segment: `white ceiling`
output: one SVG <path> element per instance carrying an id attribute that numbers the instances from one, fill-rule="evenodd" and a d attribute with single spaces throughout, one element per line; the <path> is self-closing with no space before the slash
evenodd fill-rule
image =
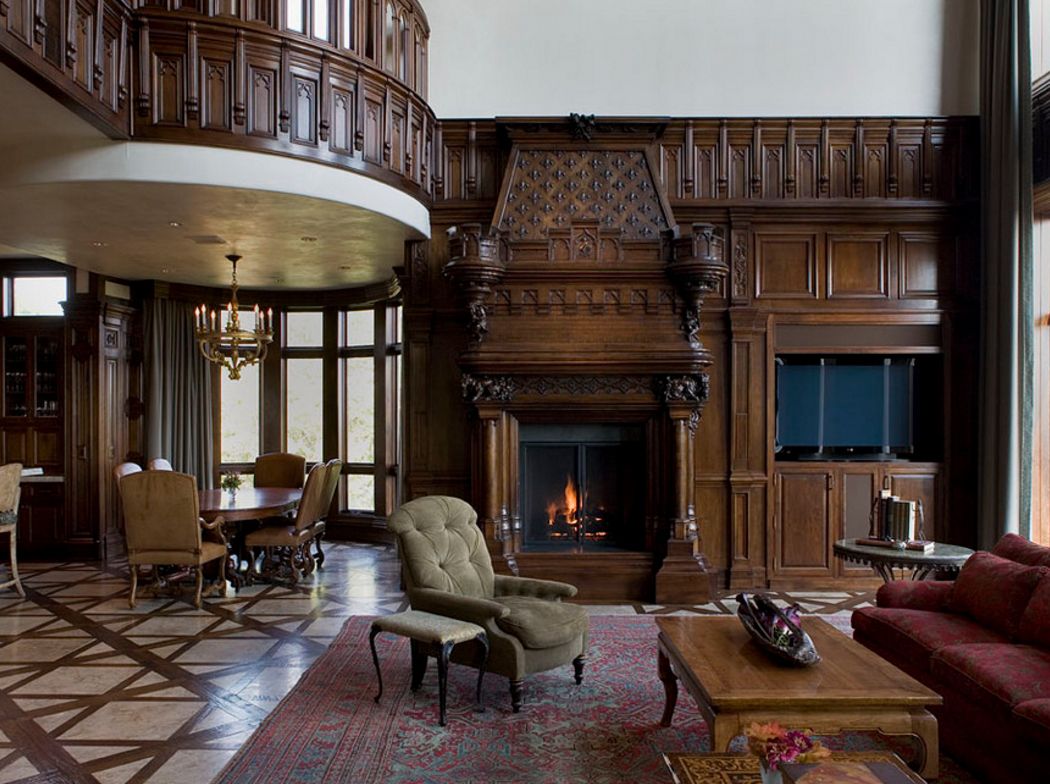
<path id="1" fill-rule="evenodd" d="M 40 256 L 123 279 L 155 279 L 202 285 L 226 286 L 230 278 L 225 254 L 240 253 L 239 280 L 245 287 L 329 289 L 367 285 L 390 279 L 393 267 L 403 262 L 405 240 L 423 238 L 429 231 L 427 210 L 419 202 L 376 181 L 331 167 L 267 154 L 186 146 L 112 141 L 7 68 L 0 65 L 0 93 L 11 108 L 0 129 L 0 257 Z"/>

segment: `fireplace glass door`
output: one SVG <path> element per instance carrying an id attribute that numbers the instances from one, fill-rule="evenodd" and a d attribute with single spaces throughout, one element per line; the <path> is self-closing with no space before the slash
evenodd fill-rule
<path id="1" fill-rule="evenodd" d="M 525 550 L 544 551 L 616 549 L 639 550 L 644 544 L 645 464 L 645 443 L 643 427 L 606 424 L 580 425 L 544 425 L 521 425 L 521 507 Z"/>

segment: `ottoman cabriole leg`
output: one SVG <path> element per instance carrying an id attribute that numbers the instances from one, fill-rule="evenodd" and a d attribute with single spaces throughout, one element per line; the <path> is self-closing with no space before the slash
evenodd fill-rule
<path id="1" fill-rule="evenodd" d="M 370 633 L 369 640 L 373 661 L 376 671 L 378 686 L 378 691 L 373 701 L 378 704 L 382 694 L 383 689 L 381 673 L 379 661 L 375 643 L 375 638 L 382 630 L 373 624 Z"/>
<path id="2" fill-rule="evenodd" d="M 426 671 L 428 656 L 426 645 L 415 640 L 411 640 L 410 644 L 412 668 L 412 675 L 410 688 L 412 692 L 418 691 L 422 683 Z"/>

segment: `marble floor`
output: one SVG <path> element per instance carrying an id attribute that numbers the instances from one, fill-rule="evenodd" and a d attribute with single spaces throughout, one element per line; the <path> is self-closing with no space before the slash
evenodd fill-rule
<path id="1" fill-rule="evenodd" d="M 394 613 L 407 605 L 398 586 L 398 562 L 392 549 L 386 546 L 331 544 L 325 566 L 300 586 L 255 585 L 206 602 L 198 611 L 187 598 L 141 596 L 136 609 L 128 609 L 126 566 L 80 563 L 20 563 L 28 598 L 23 602 L 15 593 L 0 592 L 0 782 L 128 784 L 170 782 L 209 782 L 332 640 L 350 615 Z M 779 595 L 778 601 L 798 601 L 806 612 L 822 614 L 841 627 L 853 608 L 870 602 L 870 594 L 844 592 Z M 588 605 L 592 614 L 720 614 L 733 611 L 734 598 L 730 596 L 696 608 L 640 604 Z"/>

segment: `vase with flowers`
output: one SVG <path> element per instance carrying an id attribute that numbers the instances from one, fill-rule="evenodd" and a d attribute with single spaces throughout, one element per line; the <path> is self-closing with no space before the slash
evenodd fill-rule
<path id="1" fill-rule="evenodd" d="M 766 724 L 752 723 L 745 731 L 750 751 L 759 758 L 763 784 L 780 784 L 782 780 L 779 768 L 782 763 L 812 763 L 830 757 L 830 751 L 818 741 L 814 740 L 808 731 L 786 729 L 776 722 Z"/>
<path id="2" fill-rule="evenodd" d="M 228 473 L 222 475 L 220 481 L 220 487 L 229 494 L 232 498 L 236 497 L 237 491 L 241 485 L 242 481 L 241 475 L 236 473 Z"/>

